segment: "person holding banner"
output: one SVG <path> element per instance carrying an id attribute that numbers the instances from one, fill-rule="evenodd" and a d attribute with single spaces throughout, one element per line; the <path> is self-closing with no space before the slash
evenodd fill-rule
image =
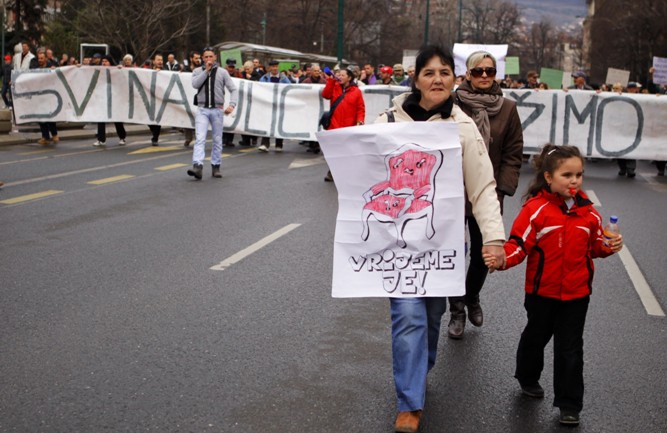
<path id="1" fill-rule="evenodd" d="M 105 147 L 106 143 L 106 122 L 98 122 L 97 127 L 96 141 L 93 144 L 93 146 L 98 147 Z M 126 145 L 126 139 L 127 135 L 126 131 L 122 122 L 114 122 L 114 126 L 119 139 L 119 146 L 123 146 Z M 105 55 L 102 59 L 102 66 L 106 67 L 117 66 L 114 58 L 110 55 Z"/>
<path id="2" fill-rule="evenodd" d="M 261 82 L 285 84 L 291 84 L 291 82 L 284 73 L 279 71 L 279 63 L 276 59 L 269 62 L 269 72 L 261 76 L 259 80 Z M 262 137 L 262 140 L 258 150 L 265 153 L 269 151 L 270 145 L 270 137 Z M 279 153 L 283 151 L 283 138 L 275 138 L 275 151 Z"/>
<path id="3" fill-rule="evenodd" d="M 479 225 L 483 240 L 482 252 L 490 254 L 500 263 L 506 263 L 503 246 L 505 236 L 496 189 L 493 167 L 483 140 L 473 120 L 454 104 L 454 59 L 451 53 L 437 46 L 427 46 L 417 55 L 415 63 L 415 76 L 411 92 L 401 94 L 394 99 L 392 108 L 378 117 L 375 123 L 390 122 L 457 122 L 459 129 L 463 163 L 463 184 L 472 206 L 473 213 Z M 410 297 L 406 298 L 390 298 L 392 333 L 393 372 L 398 403 L 398 413 L 395 423 L 395 432 L 417 433 L 425 402 L 427 372 L 435 365 L 442 315 L 446 312 L 447 297 Z"/>
<path id="4" fill-rule="evenodd" d="M 195 128 L 196 138 L 193 153 L 193 168 L 188 170 L 187 174 L 198 180 L 202 179 L 203 162 L 205 157 L 205 143 L 210 124 L 212 132 L 212 149 L 211 154 L 212 174 L 213 178 L 222 178 L 220 169 L 222 146 L 223 114 L 230 114 L 235 108 L 238 102 L 238 89 L 225 69 L 218 66 L 215 52 L 213 48 L 208 47 L 203 50 L 202 58 L 204 63 L 202 67 L 195 69 L 192 75 L 192 87 L 198 90 L 194 100 L 198 108 L 195 120 Z M 230 93 L 230 100 L 228 106 L 224 109 L 225 97 L 225 87 Z"/>
<path id="5" fill-rule="evenodd" d="M 159 137 L 161 133 L 161 125 L 157 124 L 149 124 L 148 126 L 151 132 L 151 146 L 158 146 Z M 156 53 L 153 58 L 152 63 L 152 69 L 156 71 L 160 71 L 164 70 L 163 58 L 162 54 Z"/>
<path id="6" fill-rule="evenodd" d="M 201 53 L 197 50 L 192 50 L 189 54 L 189 60 L 188 65 L 180 72 L 188 72 L 192 73 L 196 69 L 201 66 Z M 188 147 L 192 141 L 194 136 L 194 128 L 184 128 L 184 147 Z"/>
<path id="7" fill-rule="evenodd" d="M 499 84 L 495 81 L 497 62 L 495 57 L 487 51 L 475 51 L 467 57 L 465 79 L 456 90 L 456 102 L 461 109 L 474 120 L 485 142 L 493 167 L 497 195 L 502 214 L 504 196 L 513 196 L 517 188 L 522 161 L 523 145 L 523 134 L 521 122 L 515 102 L 504 97 Z M 472 205 L 467 201 L 466 208 L 466 221 L 470 237 L 470 263 L 466 277 L 466 293 L 464 297 L 449 297 L 451 317 L 448 328 L 448 337 L 459 340 L 463 337 L 466 320 L 466 307 L 468 314 L 468 318 L 473 325 L 479 327 L 483 325 L 483 313 L 480 303 L 479 294 L 484 284 L 488 271 L 482 256 L 482 235 L 478 224 L 472 212 Z"/>
<path id="8" fill-rule="evenodd" d="M 57 144 L 59 140 L 56 122 L 38 122 L 42 137 L 38 140 L 38 144 L 46 146 L 52 143 Z M 46 54 L 44 49 L 40 49 L 37 53 L 37 56 L 32 59 L 30 63 L 30 69 L 55 69 L 49 67 L 47 61 Z"/>

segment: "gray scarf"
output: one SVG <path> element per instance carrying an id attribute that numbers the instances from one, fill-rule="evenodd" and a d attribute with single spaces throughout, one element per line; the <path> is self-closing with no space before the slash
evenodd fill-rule
<path id="1" fill-rule="evenodd" d="M 503 102 L 503 93 L 499 86 L 495 81 L 489 90 L 483 91 L 477 89 L 473 89 L 468 80 L 466 80 L 456 89 L 456 95 L 461 105 L 468 107 L 472 113 L 472 118 L 479 130 L 484 140 L 487 150 L 491 142 L 491 131 L 489 118 L 495 116 L 500 112 Z"/>

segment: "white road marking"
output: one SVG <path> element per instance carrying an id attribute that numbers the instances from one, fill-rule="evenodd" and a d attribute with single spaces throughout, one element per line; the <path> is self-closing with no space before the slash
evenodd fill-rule
<path id="1" fill-rule="evenodd" d="M 625 245 L 618 254 L 640 298 L 645 309 L 649 315 L 665 317 L 665 314 L 647 282 L 633 257 Z"/>
<path id="2" fill-rule="evenodd" d="M 302 158 L 296 159 L 290 164 L 289 169 L 301 168 L 315 165 L 324 164 L 326 159 L 322 156 L 315 158 Z"/>
<path id="3" fill-rule="evenodd" d="M 295 229 L 299 227 L 302 224 L 288 224 L 288 225 L 253 244 L 229 257 L 218 264 L 210 268 L 211 270 L 218 271 L 223 271 L 230 266 L 238 262 L 252 254 Z"/>
<path id="4" fill-rule="evenodd" d="M 656 174 L 647 172 L 637 172 L 638 175 L 645 180 L 654 191 L 662 193 L 667 192 L 667 186 L 664 182 L 660 182 L 659 179 L 660 179 Z"/>
<path id="5" fill-rule="evenodd" d="M 601 203 L 596 195 L 593 190 L 585 190 L 586 194 L 593 203 L 595 206 L 600 208 L 602 207 Z"/>
<path id="6" fill-rule="evenodd" d="M 626 244 L 618 254 L 621 260 L 646 311 L 648 315 L 665 317 L 665 314 L 633 257 Z M 593 190 L 587 190 L 586 193 L 596 205 L 598 208 L 603 206 L 595 194 Z"/>

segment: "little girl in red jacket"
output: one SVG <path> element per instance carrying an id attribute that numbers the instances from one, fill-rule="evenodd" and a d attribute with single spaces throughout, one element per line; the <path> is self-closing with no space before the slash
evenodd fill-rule
<path id="1" fill-rule="evenodd" d="M 583 332 L 591 292 L 594 269 L 593 259 L 608 256 L 621 250 L 624 241 L 620 235 L 609 240 L 605 246 L 601 217 L 581 188 L 583 179 L 583 159 L 577 147 L 547 144 L 534 161 L 537 174 L 526 195 L 526 200 L 512 227 L 510 238 L 505 244 L 506 262 L 504 269 L 516 266 L 528 257 L 525 284 L 525 307 L 529 320 L 521 336 L 518 349 L 515 376 L 519 381 L 523 394 L 536 398 L 544 398 L 544 391 L 539 383 L 543 367 L 544 348 L 554 336 L 554 406 L 560 408 L 560 424 L 579 425 L 579 413 L 583 406 Z M 499 268 L 492 256 L 485 256 L 485 263 L 491 268 Z"/>

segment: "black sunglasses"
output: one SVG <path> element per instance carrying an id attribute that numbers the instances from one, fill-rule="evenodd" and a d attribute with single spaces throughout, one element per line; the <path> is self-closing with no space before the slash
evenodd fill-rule
<path id="1" fill-rule="evenodd" d="M 497 69 L 493 67 L 481 68 L 482 67 L 471 68 L 470 73 L 473 77 L 477 78 L 481 77 L 485 72 L 487 76 L 488 77 L 495 77 L 497 72 Z"/>

